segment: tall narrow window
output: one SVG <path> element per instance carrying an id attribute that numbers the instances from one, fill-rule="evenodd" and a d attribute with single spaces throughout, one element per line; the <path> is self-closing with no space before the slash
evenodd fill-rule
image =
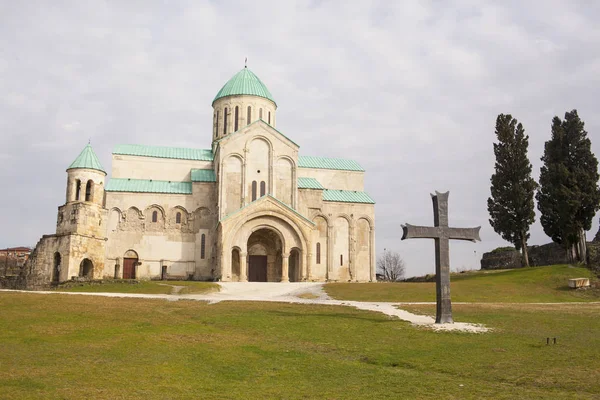
<path id="1" fill-rule="evenodd" d="M 181 214 L 179 211 L 176 215 L 176 223 L 179 224 L 181 223 Z"/>
<path id="2" fill-rule="evenodd" d="M 254 181 L 252 183 L 252 201 L 255 201 L 257 197 L 257 183 L 258 182 Z"/>
<path id="3" fill-rule="evenodd" d="M 239 124 L 239 107 L 237 106 L 235 107 L 234 120 L 234 132 L 238 130 Z"/>
<path id="4" fill-rule="evenodd" d="M 88 180 L 88 181 L 86 185 L 85 201 L 92 201 L 93 185 L 93 184 L 92 180 Z"/>
<path id="5" fill-rule="evenodd" d="M 248 106 L 247 109 L 247 124 L 248 126 L 251 122 L 252 121 L 251 116 L 251 106 Z"/>
<path id="6" fill-rule="evenodd" d="M 81 181 L 79 179 L 75 181 L 76 187 L 76 191 L 75 200 L 78 201 L 80 200 L 81 185 Z"/>
<path id="7" fill-rule="evenodd" d="M 206 238 L 205 234 L 202 234 L 201 239 L 201 259 L 205 259 L 205 256 Z"/>
<path id="8" fill-rule="evenodd" d="M 157 222 L 158 218 L 158 213 L 157 211 L 153 211 L 152 216 L 152 222 L 155 223 Z"/>
<path id="9" fill-rule="evenodd" d="M 228 109 L 226 108 L 224 108 L 223 119 L 223 135 L 226 135 L 227 133 L 227 119 Z"/>
<path id="10" fill-rule="evenodd" d="M 260 186 L 260 195 L 261 197 L 265 195 L 266 193 L 266 186 L 265 181 L 261 181 Z"/>
<path id="11" fill-rule="evenodd" d="M 321 244 L 318 242 L 316 245 L 316 264 L 320 264 L 321 262 Z"/>
<path id="12" fill-rule="evenodd" d="M 218 136 L 219 126 L 219 111 L 216 112 L 216 117 L 215 134 L 214 134 L 216 138 Z"/>
<path id="13" fill-rule="evenodd" d="M 268 115 L 268 123 L 270 126 L 271 122 L 271 113 L 269 110 Z"/>
<path id="14" fill-rule="evenodd" d="M 259 110 L 259 119 L 262 119 L 263 117 L 263 110 L 261 107 Z"/>
<path id="15" fill-rule="evenodd" d="M 340 254 L 340 266 L 343 266 L 343 256 L 344 255 Z"/>

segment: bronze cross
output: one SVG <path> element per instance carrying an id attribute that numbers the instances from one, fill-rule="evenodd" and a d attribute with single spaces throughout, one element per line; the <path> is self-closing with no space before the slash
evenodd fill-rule
<path id="1" fill-rule="evenodd" d="M 403 231 L 403 235 L 402 240 L 414 238 L 430 238 L 435 240 L 436 272 L 436 301 L 437 305 L 436 314 L 436 323 L 453 323 L 452 314 L 450 292 L 449 239 L 476 241 L 481 241 L 479 233 L 481 227 L 471 228 L 454 228 L 448 226 L 448 200 L 449 192 L 444 193 L 440 193 L 436 191 L 435 195 L 431 194 L 434 212 L 434 227 L 416 226 L 408 224 L 402 225 Z"/>

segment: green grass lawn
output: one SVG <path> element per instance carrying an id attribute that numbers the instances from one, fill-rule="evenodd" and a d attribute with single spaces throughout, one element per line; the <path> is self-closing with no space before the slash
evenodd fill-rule
<path id="1" fill-rule="evenodd" d="M 191 301 L 170 302 L 161 300 L 11 293 L 0 293 L 0 399 L 171 399 L 190 398 L 213 399 L 401 399 L 594 399 L 600 394 L 600 317 L 600 304 L 544 306 L 522 304 L 504 305 L 455 305 L 455 320 L 485 323 L 495 331 L 485 334 L 434 332 L 376 313 L 337 306 L 316 306 L 273 303 L 223 302 L 213 305 Z M 546 336 L 558 338 L 558 345 L 545 346 Z M 434 308 L 410 306 L 414 310 L 431 314 Z"/>
<path id="2" fill-rule="evenodd" d="M 138 281 L 116 280 L 114 281 L 106 281 L 102 283 L 87 283 L 83 282 L 73 285 L 70 283 L 66 286 L 60 286 L 54 289 L 58 291 L 75 292 L 96 292 L 119 293 L 159 294 L 173 294 L 175 286 L 184 287 L 179 290 L 178 294 L 199 294 L 213 292 L 219 290 L 219 285 L 211 282 L 185 281 Z"/>
<path id="3" fill-rule="evenodd" d="M 600 301 L 600 290 L 596 289 L 584 290 L 573 290 L 568 288 L 568 279 L 579 277 L 593 277 L 591 271 L 585 268 L 571 267 L 564 265 L 557 265 L 546 267 L 537 267 L 498 271 L 477 271 L 459 274 L 451 274 L 451 297 L 454 302 L 497 302 L 520 303 L 545 302 L 579 302 Z M 363 301 L 422 302 L 435 301 L 435 282 L 417 283 L 379 283 L 331 283 L 324 286 L 328 295 L 336 299 Z"/>

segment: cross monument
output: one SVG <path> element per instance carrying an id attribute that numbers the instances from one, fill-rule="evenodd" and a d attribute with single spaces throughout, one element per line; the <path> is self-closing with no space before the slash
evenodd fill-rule
<path id="1" fill-rule="evenodd" d="M 448 200 L 449 192 L 444 193 L 440 193 L 436 191 L 435 195 L 431 194 L 433 203 L 434 217 L 434 227 L 416 226 L 408 224 L 402 225 L 403 231 L 403 235 L 402 240 L 416 238 L 429 238 L 435 240 L 436 274 L 436 301 L 437 305 L 436 314 L 436 324 L 453 323 L 452 314 L 450 292 L 449 239 L 462 240 L 466 240 L 474 242 L 481 241 L 479 233 L 481 227 L 471 228 L 457 228 L 449 227 L 448 222 Z"/>

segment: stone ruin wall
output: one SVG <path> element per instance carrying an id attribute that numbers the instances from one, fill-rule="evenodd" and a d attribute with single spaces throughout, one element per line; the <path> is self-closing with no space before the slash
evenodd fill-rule
<path id="1" fill-rule="evenodd" d="M 558 264 L 568 264 L 569 262 L 565 251 L 562 246 L 556 243 L 550 243 L 540 246 L 528 246 L 530 266 L 544 266 Z M 522 268 L 521 253 L 515 249 L 501 250 L 484 253 L 481 262 L 481 269 L 486 270 Z M 588 257 L 588 267 L 600 274 L 600 241 L 595 240 L 587 243 Z"/>

